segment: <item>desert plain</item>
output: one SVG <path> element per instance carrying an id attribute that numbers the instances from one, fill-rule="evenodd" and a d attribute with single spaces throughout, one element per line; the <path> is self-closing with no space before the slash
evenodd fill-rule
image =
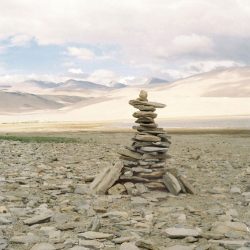
<path id="1" fill-rule="evenodd" d="M 165 191 L 155 191 L 145 192 L 135 195 L 120 194 L 92 195 L 88 188 L 90 181 L 103 169 L 119 160 L 118 150 L 131 143 L 133 131 L 128 129 L 118 130 L 104 130 L 77 126 L 73 129 L 60 129 L 56 132 L 50 129 L 34 129 L 28 133 L 23 129 L 11 129 L 9 125 L 9 132 L 1 131 L 0 144 L 0 249 L 19 250 L 29 249 L 38 250 L 63 249 L 81 250 L 88 249 L 122 250 L 151 249 L 155 250 L 224 249 L 250 249 L 250 243 L 250 134 L 250 130 L 203 129 L 197 130 L 169 129 L 172 142 L 169 153 L 172 158 L 167 160 L 167 167 L 176 168 L 187 177 L 196 190 L 196 194 L 182 194 L 175 196 Z"/>

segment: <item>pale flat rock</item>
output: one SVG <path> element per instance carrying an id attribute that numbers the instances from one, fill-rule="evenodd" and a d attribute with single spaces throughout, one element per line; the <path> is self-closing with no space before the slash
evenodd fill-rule
<path id="1" fill-rule="evenodd" d="M 138 160 L 140 160 L 142 156 L 140 153 L 134 152 L 130 150 L 126 149 L 121 149 L 123 150 L 118 151 L 119 154 L 125 156 Z"/>
<path id="2" fill-rule="evenodd" d="M 181 189 L 181 187 L 178 181 L 175 176 L 168 172 L 163 176 L 163 181 L 167 188 L 172 194 L 177 195 L 180 193 Z"/>
<path id="3" fill-rule="evenodd" d="M 145 240 L 141 239 L 141 240 L 136 241 L 135 245 L 143 249 L 154 250 L 159 250 L 159 249 L 154 242 L 153 242 L 149 240 Z"/>
<path id="4" fill-rule="evenodd" d="M 141 111 L 155 111 L 156 110 L 153 106 L 139 105 L 134 105 L 134 108 L 139 109 Z"/>
<path id="5" fill-rule="evenodd" d="M 141 250 L 134 244 L 136 243 L 129 243 L 126 242 L 122 243 L 119 249 L 120 250 Z"/>
<path id="6" fill-rule="evenodd" d="M 136 105 L 145 105 L 152 106 L 156 108 L 165 108 L 166 106 L 166 105 L 161 103 L 155 102 L 149 102 L 137 100 L 131 100 L 130 99 L 129 104 L 133 106 Z"/>
<path id="7" fill-rule="evenodd" d="M 75 247 L 68 249 L 71 250 L 90 250 L 90 248 L 87 248 L 83 246 L 73 246 Z"/>
<path id="8" fill-rule="evenodd" d="M 37 243 L 39 244 L 35 244 L 31 249 L 32 250 L 53 250 L 57 249 L 51 244 L 47 243 Z"/>
<path id="9" fill-rule="evenodd" d="M 40 238 L 37 236 L 31 233 L 26 234 L 28 235 L 21 235 L 13 236 L 10 240 L 11 243 L 18 244 L 34 244 L 40 242 Z"/>
<path id="10" fill-rule="evenodd" d="M 135 240 L 135 236 L 129 236 L 125 237 L 122 237 L 116 238 L 112 240 L 115 244 L 121 244 L 125 242 L 129 242 Z"/>
<path id="11" fill-rule="evenodd" d="M 163 152 L 163 153 L 167 151 L 168 149 L 167 148 L 159 147 L 141 147 L 141 150 L 147 152 Z"/>
<path id="12" fill-rule="evenodd" d="M 175 239 L 188 237 L 190 236 L 195 237 L 199 237 L 201 234 L 201 230 L 199 229 L 180 228 L 177 228 L 173 227 L 171 228 L 167 228 L 165 231 L 167 235 L 169 238 L 173 238 Z"/>
<path id="13" fill-rule="evenodd" d="M 246 224 L 239 222 L 235 222 L 228 221 L 224 222 L 218 222 L 214 223 L 213 227 L 212 227 L 211 231 L 218 233 L 223 234 L 233 231 L 237 231 L 242 232 L 244 233 L 249 232 L 249 228 L 246 225 Z"/>
<path id="14" fill-rule="evenodd" d="M 138 111 L 134 113 L 133 112 L 133 117 L 137 118 L 146 117 L 156 118 L 157 116 L 157 114 L 153 112 L 149 111 Z"/>
<path id="15" fill-rule="evenodd" d="M 31 225 L 43 223 L 49 222 L 52 216 L 52 213 L 44 213 L 46 214 L 36 215 L 34 217 L 26 219 L 25 221 L 24 219 L 24 224 L 31 226 Z"/>
<path id="16" fill-rule="evenodd" d="M 82 238 L 91 240 L 94 239 L 111 239 L 113 238 L 113 234 L 104 233 L 100 232 L 90 231 L 86 231 L 88 232 L 80 233 L 78 236 Z"/>
<path id="17" fill-rule="evenodd" d="M 95 249 L 100 249 L 104 247 L 104 244 L 103 243 L 96 240 L 88 240 L 80 239 L 79 242 L 79 246 L 81 246 L 88 247 L 84 249 L 90 249 L 88 248 Z"/>
<path id="18" fill-rule="evenodd" d="M 123 167 L 123 163 L 120 161 L 119 161 L 113 166 L 111 166 L 103 170 L 95 179 L 90 185 L 90 190 L 92 193 L 99 194 L 105 194 L 109 188 L 113 186 L 113 185 L 119 178 Z"/>
<path id="19" fill-rule="evenodd" d="M 235 249 L 239 247 L 246 247 L 244 246 L 250 247 L 250 239 L 249 241 L 247 240 L 209 240 L 209 242 L 214 243 L 216 243 L 222 246 L 227 247 L 235 247 L 233 248 L 229 248 L 231 249 Z"/>
<path id="20" fill-rule="evenodd" d="M 196 245 L 191 246 L 179 245 L 175 245 L 170 247 L 165 248 L 165 250 L 191 250 L 195 249 Z"/>
<path id="21" fill-rule="evenodd" d="M 158 142 L 162 140 L 157 136 L 155 136 L 147 134 L 136 134 L 134 138 L 135 139 L 139 141 L 145 141 L 154 142 Z"/>
<path id="22" fill-rule="evenodd" d="M 184 187 L 187 192 L 188 193 L 193 194 L 197 193 L 196 192 L 194 188 L 185 176 L 181 175 L 177 178 L 179 179 L 181 183 Z"/>

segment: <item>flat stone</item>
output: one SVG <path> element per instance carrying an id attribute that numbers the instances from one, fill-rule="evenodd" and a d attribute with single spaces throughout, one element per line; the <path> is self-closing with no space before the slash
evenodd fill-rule
<path id="1" fill-rule="evenodd" d="M 157 136 L 155 136 L 147 134 L 136 134 L 134 138 L 136 140 L 141 141 L 156 142 L 161 141 L 161 139 Z"/>
<path id="2" fill-rule="evenodd" d="M 152 106 L 156 108 L 165 108 L 166 106 L 165 104 L 154 102 L 149 102 L 137 100 L 131 100 L 130 99 L 129 104 L 133 106 L 136 105 L 145 105 Z"/>
<path id="3" fill-rule="evenodd" d="M 163 152 L 163 153 L 167 151 L 168 149 L 167 148 L 159 147 L 149 147 L 145 146 L 147 147 L 141 147 L 141 150 L 147 152 Z"/>
<path id="4" fill-rule="evenodd" d="M 165 174 L 165 170 L 161 170 L 159 171 L 154 171 L 151 173 L 140 173 L 137 175 L 143 178 L 151 179 L 160 178 Z"/>
<path id="5" fill-rule="evenodd" d="M 149 182 L 151 183 L 147 183 L 144 185 L 150 189 L 155 190 L 161 190 L 166 189 L 166 187 L 163 183 L 157 182 Z"/>
<path id="6" fill-rule="evenodd" d="M 167 228 L 165 231 L 168 237 L 170 238 L 177 239 L 188 237 L 190 236 L 195 237 L 199 237 L 201 234 L 201 230 L 196 229 L 182 228 L 177 228 L 173 227 L 171 228 Z"/>
<path id="7" fill-rule="evenodd" d="M 11 243 L 18 244 L 32 244 L 36 243 L 40 241 L 40 238 L 37 236 L 31 233 L 26 234 L 28 235 L 21 235 L 13 236 L 10 240 Z"/>
<path id="8" fill-rule="evenodd" d="M 134 108 L 139 109 L 141 111 L 155 111 L 156 109 L 156 108 L 152 106 L 140 105 L 134 105 Z"/>
<path id="9" fill-rule="evenodd" d="M 140 117 L 142 118 L 138 118 L 135 122 L 136 123 L 153 123 L 154 121 L 154 119 L 150 117 Z"/>
<path id="10" fill-rule="evenodd" d="M 113 234 L 104 233 L 100 232 L 89 231 L 82 233 L 81 232 L 78 236 L 81 238 L 93 240 L 91 239 L 111 239 L 113 238 Z"/>
<path id="11" fill-rule="evenodd" d="M 165 248 L 165 250 L 191 250 L 195 249 L 196 246 L 195 245 L 193 246 L 177 245 L 176 245 L 169 247 Z"/>
<path id="12" fill-rule="evenodd" d="M 47 243 L 37 243 L 39 244 L 35 244 L 31 249 L 32 250 L 53 250 L 57 249 L 51 244 Z"/>
<path id="13" fill-rule="evenodd" d="M 140 160 L 142 156 L 140 153 L 135 152 L 128 149 L 123 149 L 117 152 L 120 153 L 118 154 L 125 156 L 136 159 L 136 160 Z"/>
<path id="14" fill-rule="evenodd" d="M 49 222 L 52 216 L 52 213 L 44 213 L 46 214 L 36 215 L 34 217 L 26 219 L 25 221 L 24 219 L 24 224 L 31 226 L 31 225 L 44 223 Z"/>
<path id="15" fill-rule="evenodd" d="M 218 244 L 224 247 L 232 247 L 228 249 L 238 249 L 236 248 L 247 246 L 249 244 L 250 246 L 250 241 L 244 240 L 209 240 L 209 242 Z"/>
<path id="16" fill-rule="evenodd" d="M 239 187 L 233 186 L 232 188 L 231 186 L 230 193 L 235 194 L 241 194 L 241 189 Z"/>
<path id="17" fill-rule="evenodd" d="M 138 111 L 134 113 L 133 112 L 133 117 L 137 118 L 146 117 L 156 118 L 157 116 L 157 114 L 153 112 L 149 111 Z"/>
<path id="18" fill-rule="evenodd" d="M 227 222 L 218 222 L 214 223 L 213 227 L 212 227 L 211 231 L 218 233 L 223 234 L 233 231 L 248 232 L 249 232 L 249 230 L 245 223 L 237 222 L 225 221 Z"/>
<path id="19" fill-rule="evenodd" d="M 113 186 L 113 185 L 119 178 L 123 167 L 123 163 L 120 161 L 119 161 L 113 166 L 111 166 L 102 171 L 95 179 L 90 185 L 90 189 L 92 193 L 99 194 L 105 194 L 109 188 Z"/>
<path id="20" fill-rule="evenodd" d="M 182 184 L 187 193 L 194 194 L 196 193 L 196 190 L 194 188 L 185 176 L 181 175 L 179 176 L 178 177 L 179 181 L 180 179 L 180 184 Z"/>
<path id="21" fill-rule="evenodd" d="M 80 239 L 79 241 L 79 245 L 82 246 L 87 247 L 93 249 L 100 249 L 104 247 L 104 244 L 96 240 L 86 240 Z"/>
<path id="22" fill-rule="evenodd" d="M 4 216 L 0 216 L 0 225 L 5 225 L 12 224 L 12 220 L 9 219 Z"/>
<path id="23" fill-rule="evenodd" d="M 112 240 L 115 244 L 121 244 L 121 243 L 133 241 L 135 238 L 134 236 L 129 236 L 125 237 L 122 237 L 116 238 Z"/>
<path id="24" fill-rule="evenodd" d="M 167 188 L 172 194 L 177 195 L 180 193 L 181 189 L 181 187 L 178 181 L 175 176 L 170 173 L 166 172 L 164 176 L 163 177 L 163 181 Z"/>
<path id="25" fill-rule="evenodd" d="M 119 249 L 120 250 L 141 250 L 134 244 L 136 243 L 129 243 L 126 242 L 122 243 Z"/>
<path id="26" fill-rule="evenodd" d="M 159 249 L 156 245 L 156 244 L 151 241 L 147 240 L 142 240 L 144 239 L 136 241 L 135 245 L 143 249 L 153 250 L 157 250 Z"/>
<path id="27" fill-rule="evenodd" d="M 87 248 L 83 246 L 75 246 L 69 249 L 70 250 L 90 250 L 90 248 Z"/>

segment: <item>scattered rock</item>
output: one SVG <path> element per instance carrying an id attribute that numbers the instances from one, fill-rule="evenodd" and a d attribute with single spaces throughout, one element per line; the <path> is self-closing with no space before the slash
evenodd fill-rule
<path id="1" fill-rule="evenodd" d="M 178 195 L 181 190 L 181 187 L 177 179 L 172 174 L 167 172 L 163 177 L 163 181 L 167 188 L 172 194 L 177 195 Z"/>
<path id="2" fill-rule="evenodd" d="M 82 233 L 81 232 L 78 236 L 81 238 L 93 240 L 91 239 L 111 239 L 113 238 L 113 234 L 104 233 L 100 232 L 89 231 Z"/>
<path id="3" fill-rule="evenodd" d="M 120 250 L 141 250 L 134 244 L 136 243 L 130 243 L 124 242 L 126 243 L 122 243 L 119 249 Z"/>
<path id="4" fill-rule="evenodd" d="M 171 238 L 175 239 L 189 237 L 199 237 L 201 234 L 201 230 L 199 229 L 180 228 L 177 228 L 173 227 L 171 228 L 167 228 L 165 231 L 168 237 Z"/>
<path id="5" fill-rule="evenodd" d="M 24 224 L 31 226 L 31 225 L 44 223 L 49 222 L 52 216 L 52 214 L 51 213 L 47 213 L 45 214 L 35 215 L 34 217 L 26 219 L 25 221 L 24 219 Z"/>
<path id="6" fill-rule="evenodd" d="M 52 244 L 46 243 L 39 243 L 35 245 L 30 249 L 33 250 L 56 250 L 56 249 Z"/>

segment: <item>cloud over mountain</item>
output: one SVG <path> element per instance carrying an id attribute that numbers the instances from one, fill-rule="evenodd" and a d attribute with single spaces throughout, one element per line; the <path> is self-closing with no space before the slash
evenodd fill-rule
<path id="1" fill-rule="evenodd" d="M 204 65 L 209 64 L 209 70 L 221 67 L 228 67 L 228 61 L 232 65 L 248 65 L 250 61 L 250 25 L 250 10 L 248 1 L 223 0 L 219 1 L 202 0 L 198 1 L 194 0 L 187 1 L 183 0 L 142 0 L 128 0 L 124 1 L 108 0 L 70 0 L 45 0 L 41 1 L 27 0 L 20 1 L 16 0 L 0 1 L 0 51 L 7 56 L 2 58 L 4 64 L 4 68 L 9 74 L 10 64 L 15 72 L 23 72 L 36 73 L 48 71 L 61 72 L 68 69 L 59 66 L 71 62 L 74 68 L 81 68 L 83 72 L 90 73 L 97 70 L 110 70 L 123 77 L 134 76 L 145 76 L 154 75 L 161 78 L 177 78 L 194 74 L 194 68 L 189 66 L 199 61 Z M 21 46 L 30 46 L 37 58 L 28 57 L 21 58 Z M 197 68 L 196 73 L 206 71 L 207 66 Z M 28 65 L 27 60 L 33 60 Z M 41 61 L 47 62 L 44 66 Z"/>

